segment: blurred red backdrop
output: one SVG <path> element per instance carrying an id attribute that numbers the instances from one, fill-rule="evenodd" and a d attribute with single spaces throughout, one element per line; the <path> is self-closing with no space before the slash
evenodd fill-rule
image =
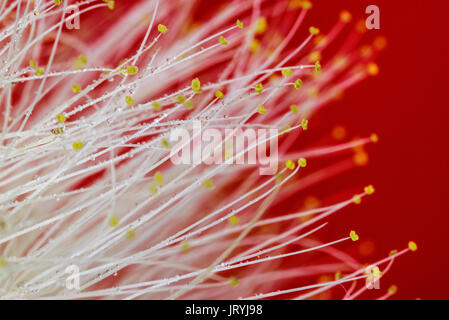
<path id="1" fill-rule="evenodd" d="M 349 209 L 331 224 L 333 230 L 349 224 L 358 230 L 361 237 L 374 240 L 376 250 L 369 258 L 382 258 L 392 249 L 405 247 L 409 239 L 418 242 L 419 250 L 398 260 L 391 273 L 386 276 L 386 282 L 397 284 L 399 289 L 395 299 L 449 299 L 446 288 L 449 284 L 448 226 L 449 222 L 446 196 L 449 173 L 447 164 L 449 127 L 447 121 L 449 114 L 448 83 L 448 33 L 447 21 L 449 10 L 449 1 L 316 1 L 308 21 L 326 21 L 322 16 L 327 12 L 332 14 L 344 8 L 350 10 L 357 19 L 365 16 L 365 7 L 373 4 L 380 7 L 381 28 L 367 33 L 386 35 L 389 44 L 378 60 L 380 75 L 368 80 L 348 91 L 344 99 L 327 108 L 320 119 L 320 128 L 326 127 L 326 118 L 330 129 L 337 122 L 346 125 L 351 135 L 368 136 L 373 130 L 380 136 L 380 143 L 370 148 L 370 161 L 368 165 L 338 179 L 350 180 L 352 184 L 359 182 L 361 186 L 368 181 L 377 187 L 375 196 L 362 204 L 364 206 Z M 328 187 L 335 189 L 335 185 L 331 182 Z"/>

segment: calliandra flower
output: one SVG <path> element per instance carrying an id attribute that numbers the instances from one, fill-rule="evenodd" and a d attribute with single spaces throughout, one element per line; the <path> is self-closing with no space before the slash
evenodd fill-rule
<path id="1" fill-rule="evenodd" d="M 326 206 L 314 205 L 300 208 L 293 202 L 311 186 L 365 162 L 366 156 L 363 146 L 377 141 L 376 135 L 334 145 L 302 146 L 302 138 L 321 129 L 313 125 L 313 114 L 350 87 L 379 71 L 374 60 L 384 45 L 384 38 L 377 38 L 372 45 L 358 45 L 362 34 L 359 23 L 353 29 L 349 12 L 336 13 L 336 24 L 324 34 L 305 20 L 312 5 L 309 1 L 180 1 L 61 1 L 4 1 L 0 8 L 1 153 L 0 158 L 0 295 L 6 299 L 29 298 L 161 299 L 311 298 L 342 284 L 347 290 L 346 295 L 332 297 L 354 299 L 366 290 L 366 279 L 376 281 L 388 271 L 395 258 L 418 247 L 414 243 L 367 268 L 343 251 L 360 236 L 349 225 L 334 242 L 320 242 L 320 235 L 326 232 L 326 218 L 363 199 L 375 191 L 370 184 L 355 195 Z M 180 129 L 192 132 L 194 121 L 219 130 L 245 128 L 274 128 L 279 130 L 279 160 L 276 175 L 260 175 L 258 164 L 174 165 L 170 160 L 170 131 Z M 346 159 L 310 169 L 309 163 L 338 154 Z M 79 270 L 79 288 L 67 288 L 67 278 Z M 66 29 L 79 19 L 80 30 Z M 330 275 L 336 277 L 317 283 L 317 277 Z M 395 292 L 394 286 L 380 298 L 387 298 Z M 226 157 L 232 160 L 240 156 L 229 151 Z M 346 40 L 340 35 L 344 30 L 351 30 Z"/>

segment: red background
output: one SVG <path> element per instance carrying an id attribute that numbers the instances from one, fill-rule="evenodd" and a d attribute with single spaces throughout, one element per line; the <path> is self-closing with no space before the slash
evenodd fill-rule
<path id="1" fill-rule="evenodd" d="M 447 195 L 448 190 L 447 139 L 449 133 L 447 119 L 449 114 L 448 87 L 448 21 L 449 1 L 373 1 L 315 1 L 311 16 L 314 21 L 327 21 L 321 15 L 327 12 L 334 14 L 345 8 L 351 11 L 355 17 L 361 18 L 365 16 L 365 7 L 374 4 L 380 8 L 380 30 L 367 31 L 387 36 L 388 46 L 378 60 L 380 74 L 349 90 L 337 108 L 327 108 L 325 117 L 346 125 L 350 134 L 366 136 L 373 131 L 379 134 L 380 142 L 370 149 L 370 165 L 338 179 L 357 181 L 362 185 L 367 181 L 376 187 L 376 194 L 360 208 L 352 209 L 337 218 L 341 224 L 354 226 L 362 237 L 375 241 L 375 252 L 369 258 L 381 258 L 391 250 L 404 248 L 409 240 L 417 241 L 419 251 L 400 258 L 390 274 L 386 275 L 385 282 L 398 284 L 398 293 L 392 298 L 401 299 L 449 299 L 447 288 L 449 284 L 448 224 Z"/>

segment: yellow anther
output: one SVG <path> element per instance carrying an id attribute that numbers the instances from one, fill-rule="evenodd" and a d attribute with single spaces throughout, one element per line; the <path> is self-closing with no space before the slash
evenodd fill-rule
<path id="1" fill-rule="evenodd" d="M 220 36 L 218 42 L 219 40 L 219 43 L 223 45 L 227 45 L 228 43 L 228 41 L 222 36 Z"/>
<path id="2" fill-rule="evenodd" d="M 111 11 L 112 10 L 115 8 L 115 2 L 111 0 L 110 0 L 106 3 L 108 4 L 108 7 Z"/>
<path id="3" fill-rule="evenodd" d="M 64 115 L 60 114 L 59 113 L 56 117 L 56 119 L 58 122 L 63 123 L 66 121 L 66 117 Z"/>
<path id="4" fill-rule="evenodd" d="M 44 74 L 44 68 L 40 67 L 36 69 L 35 74 L 38 76 L 40 76 Z"/>
<path id="5" fill-rule="evenodd" d="M 285 125 L 282 132 L 280 133 L 283 134 L 290 131 L 291 127 L 291 126 L 287 124 L 288 125 Z"/>
<path id="6" fill-rule="evenodd" d="M 250 52 L 254 53 L 258 51 L 260 47 L 260 41 L 256 39 L 253 39 L 250 44 L 249 47 Z"/>
<path id="7" fill-rule="evenodd" d="M 308 128 L 308 120 L 304 119 L 301 121 L 301 126 L 303 130 L 307 130 Z"/>
<path id="8" fill-rule="evenodd" d="M 0 257 L 0 268 L 4 268 L 7 264 L 7 261 L 2 257 Z"/>
<path id="9" fill-rule="evenodd" d="M 295 163 L 291 160 L 287 160 L 286 163 L 286 167 L 291 170 L 295 169 Z"/>
<path id="10" fill-rule="evenodd" d="M 334 277 L 336 281 L 340 280 L 342 277 L 342 273 L 340 272 L 336 272 L 335 275 L 335 277 Z"/>
<path id="11" fill-rule="evenodd" d="M 158 31 L 163 34 L 167 33 L 168 32 L 168 28 L 164 25 L 163 24 L 159 24 L 158 27 Z"/>
<path id="12" fill-rule="evenodd" d="M 75 93 L 79 93 L 77 92 L 81 91 L 81 85 L 79 84 L 74 84 L 72 87 L 72 91 Z"/>
<path id="13" fill-rule="evenodd" d="M 131 106 L 135 104 L 136 100 L 129 96 L 126 96 L 125 100 L 128 105 Z"/>
<path id="14" fill-rule="evenodd" d="M 370 140 L 374 143 L 377 143 L 379 139 L 378 140 L 378 135 L 374 133 L 373 132 L 370 136 Z"/>
<path id="15" fill-rule="evenodd" d="M 239 281 L 238 277 L 234 276 L 231 276 L 228 281 L 230 286 L 235 287 L 239 285 Z"/>
<path id="16" fill-rule="evenodd" d="M 306 167 L 307 165 L 307 160 L 304 158 L 300 158 L 298 161 L 298 165 L 301 167 Z"/>
<path id="17" fill-rule="evenodd" d="M 367 65 L 367 71 L 369 75 L 374 76 L 378 75 L 379 73 L 379 68 L 377 64 L 373 62 L 372 62 Z"/>
<path id="18" fill-rule="evenodd" d="M 263 91 L 263 85 L 261 83 L 257 83 L 259 84 L 256 84 L 255 89 L 256 93 L 259 94 Z"/>
<path id="19" fill-rule="evenodd" d="M 62 4 L 62 0 L 54 0 L 54 4 L 58 6 Z"/>
<path id="20" fill-rule="evenodd" d="M 74 60 L 73 64 L 73 68 L 76 69 L 80 69 L 86 66 L 87 62 L 87 58 L 82 54 L 81 54 Z"/>
<path id="21" fill-rule="evenodd" d="M 214 184 L 212 180 L 210 179 L 205 179 L 202 183 L 203 187 L 205 187 L 207 189 L 212 189 L 214 188 Z"/>
<path id="22" fill-rule="evenodd" d="M 300 89 L 302 86 L 302 81 L 301 79 L 297 79 L 294 83 L 295 90 L 296 89 Z"/>
<path id="23" fill-rule="evenodd" d="M 238 225 L 240 220 L 239 219 L 237 216 L 230 216 L 228 220 L 231 225 Z"/>
<path id="24" fill-rule="evenodd" d="M 136 233 L 134 229 L 131 228 L 127 230 L 125 234 L 125 238 L 129 240 L 131 240 L 135 238 Z"/>
<path id="25" fill-rule="evenodd" d="M 215 96 L 219 99 L 223 99 L 224 97 L 224 95 L 222 91 L 218 90 L 215 92 Z"/>
<path id="26" fill-rule="evenodd" d="M 413 241 L 410 241 L 408 244 L 409 249 L 412 251 L 416 251 L 418 248 L 417 244 Z"/>
<path id="27" fill-rule="evenodd" d="M 75 142 L 73 144 L 73 149 L 75 150 L 79 150 L 83 148 L 83 142 L 79 141 Z"/>
<path id="28" fill-rule="evenodd" d="M 353 230 L 351 230 L 349 235 L 352 241 L 354 241 L 354 242 L 359 240 L 359 237 L 357 233 Z"/>
<path id="29" fill-rule="evenodd" d="M 191 247 L 190 243 L 187 241 L 182 241 L 180 245 L 180 249 L 182 253 L 186 253 L 190 251 Z"/>
<path id="30" fill-rule="evenodd" d="M 341 10 L 340 16 L 340 20 L 343 22 L 348 23 L 352 20 L 352 16 L 350 12 L 346 10 L 342 11 Z"/>
<path id="31" fill-rule="evenodd" d="M 298 106 L 296 105 L 291 105 L 290 108 L 291 112 L 295 114 L 297 114 L 299 110 Z"/>
<path id="32" fill-rule="evenodd" d="M 35 69 L 37 66 L 37 62 L 34 60 L 29 60 L 29 64 L 31 68 Z"/>
<path id="33" fill-rule="evenodd" d="M 312 26 L 312 27 L 309 28 L 309 30 L 310 34 L 314 35 L 318 35 L 320 31 L 318 28 Z"/>
<path id="34" fill-rule="evenodd" d="M 236 22 L 236 25 L 241 29 L 245 28 L 244 27 L 244 26 L 243 22 L 238 19 Z"/>
<path id="35" fill-rule="evenodd" d="M 264 33 L 267 29 L 267 19 L 264 17 L 259 17 L 255 23 L 255 32 L 256 34 L 260 34 Z"/>
<path id="36" fill-rule="evenodd" d="M 151 195 L 156 195 L 158 192 L 158 187 L 154 184 L 150 184 L 148 188 Z"/>
<path id="37" fill-rule="evenodd" d="M 322 67 L 320 63 L 320 61 L 316 61 L 315 64 L 315 72 L 319 72 L 320 71 Z"/>
<path id="38" fill-rule="evenodd" d="M 41 13 L 40 12 L 36 10 L 33 12 L 35 16 L 37 16 Z"/>
<path id="39" fill-rule="evenodd" d="M 262 115 L 265 114 L 266 114 L 267 110 L 264 105 L 263 106 L 262 104 L 258 106 L 257 111 L 258 113 Z"/>
<path id="40" fill-rule="evenodd" d="M 51 129 L 50 132 L 55 135 L 61 134 L 64 133 L 64 129 L 62 127 L 58 127 L 58 128 Z"/>
<path id="41" fill-rule="evenodd" d="M 110 227 L 116 227 L 118 225 L 119 221 L 118 217 L 114 215 L 115 216 L 112 216 L 110 217 L 108 222 Z"/>
<path id="42" fill-rule="evenodd" d="M 162 185 L 164 180 L 163 178 L 163 174 L 162 173 L 158 171 L 158 172 L 155 173 L 154 178 L 155 182 L 159 185 Z"/>
<path id="43" fill-rule="evenodd" d="M 185 97 L 182 95 L 178 95 L 177 98 L 178 103 L 182 104 L 183 103 L 186 101 Z"/>
<path id="44" fill-rule="evenodd" d="M 161 140 L 161 145 L 166 148 L 170 148 L 170 144 L 168 140 L 164 138 Z"/>
<path id="45" fill-rule="evenodd" d="M 360 204 L 362 200 L 360 196 L 358 195 L 354 195 L 352 199 L 355 204 Z"/>
<path id="46" fill-rule="evenodd" d="M 153 109 L 157 111 L 161 110 L 161 106 L 160 102 L 156 101 L 151 105 L 153 105 Z"/>
<path id="47" fill-rule="evenodd" d="M 127 68 L 127 72 L 129 75 L 133 75 L 138 73 L 139 69 L 137 66 L 128 66 Z"/>
<path id="48" fill-rule="evenodd" d="M 200 80 L 198 78 L 194 78 L 196 79 L 193 79 L 191 83 L 191 87 L 194 92 L 198 94 L 202 92 Z"/>
<path id="49" fill-rule="evenodd" d="M 288 77 L 292 75 L 292 70 L 290 69 L 283 69 L 281 72 L 284 77 Z"/>
<path id="50" fill-rule="evenodd" d="M 391 296 L 392 295 L 396 294 L 396 293 L 398 289 L 399 288 L 395 285 L 393 285 L 389 287 L 388 292 Z"/>
<path id="51" fill-rule="evenodd" d="M 364 188 L 365 193 L 369 195 L 374 193 L 375 191 L 374 187 L 371 185 L 369 185 Z"/>
<path id="52" fill-rule="evenodd" d="M 371 270 L 372 275 L 376 278 L 380 278 L 382 275 L 382 273 L 379 268 L 380 267 L 374 266 Z"/>
<path id="53" fill-rule="evenodd" d="M 390 257 L 391 255 L 391 257 L 397 254 L 399 252 L 396 250 L 391 250 L 389 254 Z"/>

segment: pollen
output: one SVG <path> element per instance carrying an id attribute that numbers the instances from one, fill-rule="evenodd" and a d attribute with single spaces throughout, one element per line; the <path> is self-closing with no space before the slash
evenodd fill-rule
<path id="1" fill-rule="evenodd" d="M 393 257 L 394 256 L 399 252 L 396 250 L 391 250 L 389 254 L 389 256 Z"/>
<path id="2" fill-rule="evenodd" d="M 87 62 L 87 59 L 85 55 L 81 54 L 74 60 L 73 64 L 73 68 L 76 69 L 81 69 L 86 66 Z"/>
<path id="3" fill-rule="evenodd" d="M 369 185 L 364 188 L 365 193 L 369 195 L 374 193 L 375 191 L 374 187 L 371 185 Z"/>
<path id="4" fill-rule="evenodd" d="M 212 180 L 210 179 L 205 179 L 202 183 L 203 187 L 205 187 L 207 189 L 212 189 L 214 188 L 214 184 Z"/>
<path id="5" fill-rule="evenodd" d="M 267 29 L 268 24 L 267 23 L 267 19 L 264 17 L 259 17 L 255 23 L 255 32 L 256 34 L 260 34 L 264 33 Z"/>
<path id="6" fill-rule="evenodd" d="M 235 287 L 239 285 L 239 281 L 238 277 L 234 276 L 231 276 L 228 280 L 228 282 L 230 286 Z"/>
<path id="7" fill-rule="evenodd" d="M 308 128 L 308 120 L 304 119 L 301 121 L 301 126 L 303 130 L 307 130 Z"/>
<path id="8" fill-rule="evenodd" d="M 158 111 L 161 110 L 161 106 L 160 102 L 156 101 L 151 105 L 153 105 L 153 109 Z"/>
<path id="9" fill-rule="evenodd" d="M 228 222 L 232 225 L 238 225 L 240 220 L 237 216 L 231 216 L 230 218 L 229 216 Z"/>
<path id="10" fill-rule="evenodd" d="M 137 66 L 128 66 L 127 68 L 127 72 L 129 75 L 133 75 L 138 73 L 139 69 Z"/>
<path id="11" fill-rule="evenodd" d="M 237 19 L 236 24 L 238 27 L 238 28 L 243 29 L 244 27 L 244 25 L 242 21 L 238 20 Z"/>
<path id="12" fill-rule="evenodd" d="M 186 253 L 190 251 L 191 250 L 191 246 L 189 242 L 187 241 L 182 241 L 180 245 L 180 249 L 182 253 Z"/>
<path id="13" fill-rule="evenodd" d="M 83 148 L 83 142 L 79 141 L 75 142 L 73 144 L 73 149 L 75 150 L 79 150 Z"/>
<path id="14" fill-rule="evenodd" d="M 307 165 L 307 160 L 304 158 L 300 158 L 298 161 L 298 165 L 301 167 L 306 167 Z"/>
<path id="15" fill-rule="evenodd" d="M 152 184 L 150 184 L 148 188 L 151 195 L 156 195 L 158 193 L 158 189 L 156 185 Z"/>
<path id="16" fill-rule="evenodd" d="M 301 88 L 302 86 L 302 81 L 301 79 L 297 79 L 294 83 L 295 90 L 296 88 L 297 90 Z"/>
<path id="17" fill-rule="evenodd" d="M 379 268 L 380 267 L 374 266 L 371 271 L 372 275 L 376 278 L 380 278 L 382 275 L 382 273 Z"/>
<path id="18" fill-rule="evenodd" d="M 169 148 L 170 146 L 170 144 L 168 140 L 164 138 L 164 139 L 161 140 L 161 145 L 166 148 Z"/>
<path id="19" fill-rule="evenodd" d="M 372 62 L 367 65 L 367 71 L 369 75 L 374 76 L 378 75 L 379 73 L 379 68 L 377 64 L 373 62 Z"/>
<path id="20" fill-rule="evenodd" d="M 315 72 L 319 72 L 320 71 L 322 67 L 320 61 L 316 61 L 315 64 Z"/>
<path id="21" fill-rule="evenodd" d="M 125 238 L 129 240 L 131 240 L 135 238 L 136 234 L 135 230 L 131 228 L 129 229 L 125 232 Z"/>
<path id="22" fill-rule="evenodd" d="M 186 101 L 185 97 L 182 95 L 178 95 L 177 98 L 178 103 L 182 104 L 183 103 Z"/>
<path id="23" fill-rule="evenodd" d="M 131 106 L 135 104 L 136 100 L 129 96 L 128 95 L 125 99 L 125 100 L 129 107 L 130 106 Z"/>
<path id="24" fill-rule="evenodd" d="M 62 0 L 54 0 L 54 4 L 58 6 L 62 4 Z"/>
<path id="25" fill-rule="evenodd" d="M 370 140 L 374 143 L 377 143 L 379 139 L 378 140 L 378 135 L 374 133 L 373 132 L 370 136 Z"/>
<path id="26" fill-rule="evenodd" d="M 258 106 L 257 111 L 258 113 L 262 115 L 266 114 L 267 110 L 264 105 L 262 105 L 262 104 Z"/>
<path id="27" fill-rule="evenodd" d="M 225 98 L 224 97 L 224 95 L 222 91 L 218 90 L 215 92 L 215 94 L 216 98 L 221 99 Z"/>
<path id="28" fill-rule="evenodd" d="M 163 178 L 163 174 L 162 173 L 158 171 L 158 172 L 155 173 L 154 178 L 155 182 L 159 185 L 162 185 L 164 180 Z"/>
<path id="29" fill-rule="evenodd" d="M 194 92 L 198 94 L 202 92 L 200 80 L 198 78 L 194 78 L 196 79 L 193 79 L 191 83 L 191 87 Z"/>
<path id="30" fill-rule="evenodd" d="M 282 70 L 282 75 L 285 77 L 290 77 L 292 74 L 292 70 L 290 69 L 286 69 Z"/>
<path id="31" fill-rule="evenodd" d="M 309 28 L 309 33 L 312 35 L 318 35 L 320 31 L 318 28 L 312 26 L 312 27 Z"/>
<path id="32" fill-rule="evenodd" d="M 166 34 L 168 32 L 168 28 L 164 25 L 163 24 L 159 24 L 158 27 L 158 31 L 163 34 Z"/>
<path id="33" fill-rule="evenodd" d="M 116 227 L 118 225 L 119 221 L 118 217 L 114 215 L 115 216 L 111 216 L 109 219 L 108 223 L 110 227 Z"/>
<path id="34" fill-rule="evenodd" d="M 0 257 L 0 268 L 4 268 L 7 264 L 6 260 L 2 257 Z"/>
<path id="35" fill-rule="evenodd" d="M 224 45 L 224 46 L 228 44 L 228 41 L 222 36 L 220 36 L 218 41 L 219 41 L 220 44 Z"/>
<path id="36" fill-rule="evenodd" d="M 287 160 L 286 163 L 286 167 L 291 170 L 295 169 L 295 163 L 291 160 Z"/>
<path id="37" fill-rule="evenodd" d="M 66 121 L 66 117 L 64 115 L 60 114 L 59 113 L 56 117 L 56 119 L 58 122 L 63 123 Z"/>
<path id="38" fill-rule="evenodd" d="M 249 47 L 250 52 L 254 53 L 258 51 L 260 47 L 260 41 L 256 39 L 253 39 L 250 44 Z"/>
<path id="39" fill-rule="evenodd" d="M 362 200 L 360 196 L 356 195 L 354 195 L 352 199 L 352 201 L 356 204 L 360 204 Z"/>
<path id="40" fill-rule="evenodd" d="M 418 247 L 417 245 L 414 241 L 410 241 L 408 244 L 409 249 L 414 252 L 415 251 L 417 251 Z"/>
<path id="41" fill-rule="evenodd" d="M 259 83 L 255 86 L 255 90 L 257 94 L 260 94 L 263 90 L 263 85 L 260 83 Z"/>
<path id="42" fill-rule="evenodd" d="M 115 1 L 109 0 L 108 2 L 107 0 L 108 7 L 111 11 L 112 10 L 115 8 Z"/>
<path id="43" fill-rule="evenodd" d="M 390 295 L 393 295 L 397 293 L 398 287 L 395 285 L 393 285 L 389 287 L 388 292 Z"/>
<path id="44" fill-rule="evenodd" d="M 37 67 L 37 62 L 34 60 L 29 60 L 29 66 L 34 69 Z"/>
<path id="45" fill-rule="evenodd" d="M 349 23 L 352 19 L 352 16 L 350 12 L 346 10 L 345 10 L 340 13 L 340 20 L 345 23 Z"/>
<path id="46" fill-rule="evenodd" d="M 292 105 L 291 104 L 290 109 L 293 114 L 297 114 L 299 110 L 298 106 L 296 105 Z"/>
<path id="47" fill-rule="evenodd" d="M 74 84 L 72 87 L 72 91 L 75 93 L 79 93 L 77 92 L 81 91 L 81 85 L 79 84 Z"/>
<path id="48" fill-rule="evenodd" d="M 39 68 L 36 69 L 35 74 L 38 76 L 40 76 L 44 74 L 44 68 L 39 67 Z"/>
<path id="49" fill-rule="evenodd" d="M 342 277 L 342 273 L 340 272 L 336 272 L 334 278 L 336 281 L 340 280 Z"/>
<path id="50" fill-rule="evenodd" d="M 351 230 L 349 235 L 352 241 L 354 241 L 354 242 L 359 240 L 359 237 L 357 233 L 353 230 Z"/>

